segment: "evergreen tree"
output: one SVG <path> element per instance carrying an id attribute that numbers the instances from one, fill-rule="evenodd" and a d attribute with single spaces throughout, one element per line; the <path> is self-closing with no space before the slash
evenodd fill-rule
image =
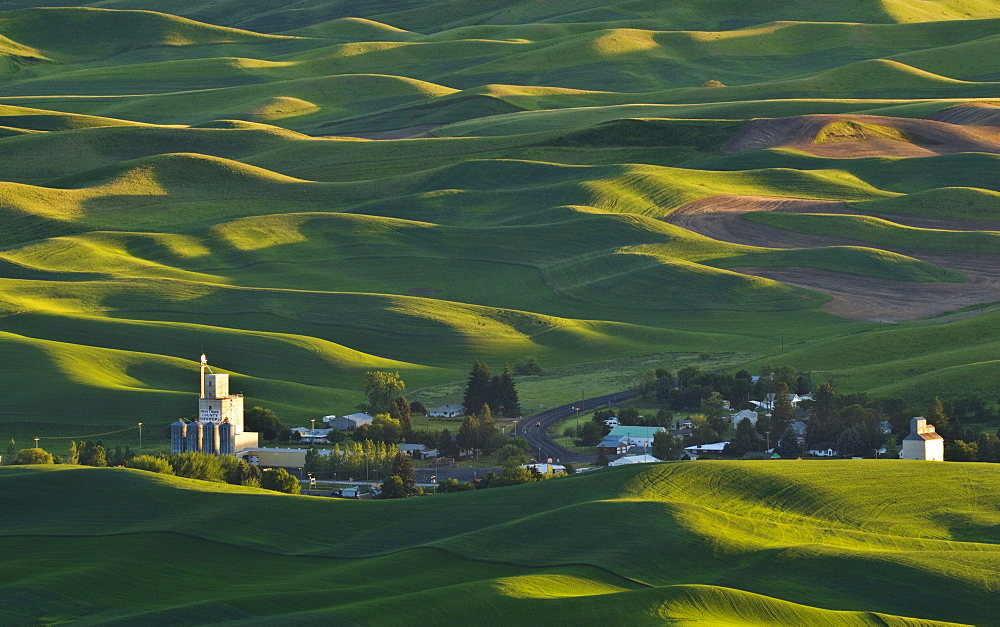
<path id="1" fill-rule="evenodd" d="M 498 412 L 501 416 L 509 418 L 519 417 L 521 413 L 518 394 L 509 365 L 505 364 L 503 372 L 495 378 L 493 401 Z"/>
<path id="2" fill-rule="evenodd" d="M 609 460 L 606 453 L 603 448 L 598 451 L 598 454 L 596 460 L 596 465 L 605 467 L 609 465 Z"/>
<path id="3" fill-rule="evenodd" d="M 899 452 L 895 437 L 891 435 L 886 439 L 885 448 L 886 450 L 885 455 L 885 459 L 899 459 Z"/>
<path id="4" fill-rule="evenodd" d="M 764 450 L 764 445 L 750 420 L 745 419 L 738 422 L 736 426 L 736 435 L 726 447 L 724 453 L 728 456 L 741 457 L 748 452 L 758 452 Z"/>
<path id="5" fill-rule="evenodd" d="M 442 431 L 439 437 L 437 446 L 440 456 L 445 457 L 453 457 L 457 455 L 458 451 L 455 443 L 449 431 L 446 427 Z"/>
<path id="6" fill-rule="evenodd" d="M 812 445 L 833 441 L 837 433 L 841 430 L 835 416 L 834 403 L 835 393 L 831 383 L 821 383 L 816 391 L 810 412 L 810 418 L 807 429 L 806 438 L 807 442 Z"/>
<path id="7" fill-rule="evenodd" d="M 402 483 L 405 496 L 410 496 L 416 493 L 416 481 L 412 463 L 409 457 L 403 451 L 397 451 L 394 458 L 391 471 L 393 475 L 399 477 Z"/>
<path id="8" fill-rule="evenodd" d="M 404 436 L 409 436 L 412 432 L 412 428 L 411 405 L 404 396 L 400 396 L 392 402 L 389 413 L 391 417 L 399 422 Z"/>
<path id="9" fill-rule="evenodd" d="M 486 404 L 491 400 L 492 384 L 492 376 L 488 367 L 486 364 L 476 360 L 470 373 L 463 402 L 467 416 L 478 414 L 484 404 Z"/>
<path id="10" fill-rule="evenodd" d="M 774 451 L 781 457 L 787 459 L 792 459 L 800 457 L 803 451 L 802 447 L 799 443 L 798 438 L 793 428 L 789 425 L 784 430 Z"/>
<path id="11" fill-rule="evenodd" d="M 772 415 L 772 433 L 783 433 L 785 429 L 792 421 L 794 410 L 790 398 L 790 393 L 789 386 L 783 381 L 778 384 L 775 395 L 771 413 Z"/>
<path id="12" fill-rule="evenodd" d="M 125 461 L 123 452 L 120 446 L 116 446 L 114 450 L 109 452 L 107 461 L 109 466 L 114 467 L 123 466 Z"/>
<path id="13" fill-rule="evenodd" d="M 951 430 L 951 422 L 942 402 L 938 397 L 935 397 L 932 403 L 927 416 L 926 415 L 927 422 L 935 427 L 937 432 L 947 441 L 953 441 Z"/>

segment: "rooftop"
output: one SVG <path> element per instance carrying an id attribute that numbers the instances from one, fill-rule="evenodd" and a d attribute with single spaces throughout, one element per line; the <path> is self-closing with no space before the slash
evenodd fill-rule
<path id="1" fill-rule="evenodd" d="M 635 437 L 650 438 L 654 436 L 656 432 L 664 431 L 666 427 L 624 426 L 617 426 L 612 428 L 608 436 Z"/>

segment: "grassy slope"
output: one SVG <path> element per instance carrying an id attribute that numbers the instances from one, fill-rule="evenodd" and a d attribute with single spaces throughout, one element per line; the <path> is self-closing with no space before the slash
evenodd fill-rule
<path id="1" fill-rule="evenodd" d="M 875 248 L 843 247 L 798 251 L 755 249 L 714 242 L 658 221 L 683 203 L 721 193 L 845 200 L 875 212 L 973 218 L 991 210 L 995 156 L 966 154 L 930 159 L 829 160 L 777 150 L 723 157 L 718 148 L 752 116 L 880 110 L 920 117 L 995 88 L 990 63 L 961 64 L 962 54 L 989 49 L 999 17 L 992 2 L 882 2 L 743 6 L 739 17 L 701 0 L 660 7 L 623 3 L 421 3 L 382 9 L 328 1 L 299 3 L 294 13 L 262 3 L 178 2 L 168 7 L 140 0 L 83 8 L 30 9 L 0 13 L 0 53 L 4 60 L 0 155 L 0 211 L 5 221 L 0 260 L 3 341 L 26 358 L 25 380 L 52 372 L 64 420 L 81 425 L 131 421 L 137 412 L 183 414 L 190 399 L 185 370 L 202 348 L 240 376 L 249 396 L 297 418 L 349 409 L 358 400 L 357 377 L 371 367 L 399 369 L 414 388 L 459 378 L 474 357 L 515 361 L 531 354 L 556 367 L 672 351 L 768 352 L 779 326 L 791 341 L 836 346 L 843 334 L 871 327 L 832 319 L 818 310 L 825 297 L 725 270 L 746 265 L 814 268 L 901 281 L 962 281 L 955 273 Z M 440 125 L 433 139 L 386 141 L 304 136 L 386 130 Z M 12 395 L 11 416 L 40 421 L 27 387 Z M 110 399 L 156 398 L 136 409 L 131 400 L 107 407 Z M 804 367 L 823 368 L 825 357 L 818 353 Z M 710 77 L 729 87 L 700 87 Z"/>
<path id="2" fill-rule="evenodd" d="M 913 462 L 833 462 L 685 463 L 610 470 L 577 478 L 522 487 L 395 502 L 351 502 L 284 496 L 116 469 L 14 468 L 0 472 L 9 507 L 2 533 L 12 561 L 0 577 L 0 588 L 13 602 L 4 604 L 5 621 L 46 620 L 142 621 L 290 619 L 412 622 L 415 616 L 458 622 L 522 618 L 560 622 L 583 613 L 632 622 L 711 620 L 727 623 L 768 624 L 907 624 L 884 614 L 969 623 L 989 622 L 996 595 L 997 524 L 996 469 L 988 465 L 931 465 Z M 263 595 L 258 581 L 232 576 L 231 565 L 249 557 L 271 582 Z M 97 487 L 120 495 L 96 510 L 88 496 Z M 214 583 L 206 586 L 169 585 L 186 572 Z M 252 536 L 231 524 L 251 510 L 256 522 Z M 323 595 L 309 589 L 326 580 L 340 582 Z M 417 613 L 398 614 L 401 602 Z M 909 490 L 919 473 L 921 491 Z M 47 503 L 45 516 L 32 504 Z M 922 589 L 933 581 L 933 596 Z"/>

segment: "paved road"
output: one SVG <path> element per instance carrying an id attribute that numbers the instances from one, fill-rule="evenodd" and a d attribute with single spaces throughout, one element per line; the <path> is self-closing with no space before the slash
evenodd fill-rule
<path id="1" fill-rule="evenodd" d="M 428 466 L 414 469 L 416 479 L 419 484 L 430 484 L 430 477 L 435 475 L 437 483 L 450 478 L 454 478 L 461 482 L 467 482 L 484 476 L 491 471 L 499 475 L 503 470 L 502 468 L 485 466 L 477 467 L 439 467 Z"/>
<path id="2" fill-rule="evenodd" d="M 550 459 L 576 464 L 593 462 L 597 453 L 575 453 L 555 443 L 548 429 L 558 422 L 575 414 L 577 406 L 581 408 L 581 412 L 603 406 L 619 403 L 635 396 L 635 391 L 624 391 L 557 407 L 528 418 L 524 418 L 519 426 L 517 435 L 527 438 L 530 454 L 540 462 Z"/>

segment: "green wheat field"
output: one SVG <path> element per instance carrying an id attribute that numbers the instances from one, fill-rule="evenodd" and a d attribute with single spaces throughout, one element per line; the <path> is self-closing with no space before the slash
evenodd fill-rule
<path id="1" fill-rule="evenodd" d="M 6 468 L 0 474 L 4 505 L 0 619 L 3 623 L 232 624 L 579 624 L 916 625 L 995 623 L 1000 555 L 1000 469 L 993 464 L 849 461 L 681 462 L 615 469 L 528 485 L 393 501 L 355 501 L 295 496 L 129 470 L 59 466 Z M 108 496 L 95 506 L 94 493 Z"/>
<path id="2" fill-rule="evenodd" d="M 63 452 L 69 437 L 146 425 L 147 445 L 165 448 L 168 423 L 194 414 L 200 353 L 255 405 L 271 407 L 290 424 L 355 411 L 365 370 L 399 371 L 411 399 L 448 402 L 476 358 L 498 367 L 531 357 L 566 378 L 523 382 L 522 405 L 531 409 L 617 391 L 642 368 L 702 363 L 757 372 L 764 363 L 782 363 L 835 380 L 838 390 L 919 401 L 974 393 L 996 400 L 1000 360 L 1000 0 L 676 0 L 417 1 L 109 0 L 80 4 L 10 0 L 0 3 L 0 441 Z M 383 503 L 346 503 L 220 487 L 117 469 L 4 469 L 0 474 L 0 623 L 113 622 L 477 623 L 686 622 L 769 624 L 903 624 L 946 620 L 983 624 L 996 621 L 1000 485 L 995 467 L 822 463 L 661 465 L 504 489 Z M 569 382 L 574 372 L 591 373 L 587 390 Z"/>

